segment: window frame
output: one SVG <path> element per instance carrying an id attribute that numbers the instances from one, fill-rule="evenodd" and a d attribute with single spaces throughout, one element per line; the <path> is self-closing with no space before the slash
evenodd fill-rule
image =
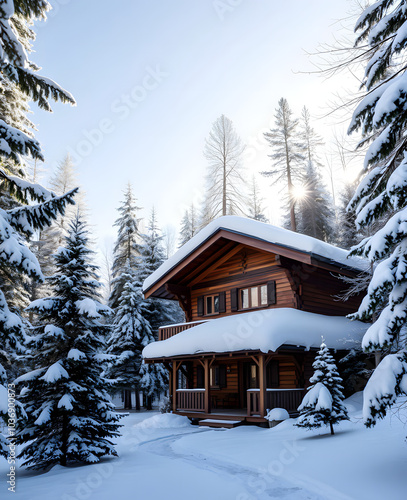
<path id="1" fill-rule="evenodd" d="M 208 316 L 219 315 L 220 313 L 220 293 L 214 293 L 216 294 L 206 295 L 204 297 L 204 309 L 203 313 L 204 316 Z M 208 312 L 208 310 L 207 303 L 208 299 L 211 299 L 211 304 L 212 312 Z M 215 298 L 218 298 L 218 311 L 215 311 Z"/>
<path id="2" fill-rule="evenodd" d="M 262 283 L 257 285 L 253 285 L 238 289 L 238 309 L 244 311 L 253 309 L 257 309 L 264 308 L 268 307 L 268 294 L 267 283 Z M 257 289 L 257 305 L 253 305 L 252 296 L 252 289 Z M 248 307 L 243 307 L 243 297 L 242 295 L 244 291 L 248 291 L 247 292 Z M 265 303 L 262 303 L 261 298 L 262 300 L 262 288 L 265 287 Z"/>

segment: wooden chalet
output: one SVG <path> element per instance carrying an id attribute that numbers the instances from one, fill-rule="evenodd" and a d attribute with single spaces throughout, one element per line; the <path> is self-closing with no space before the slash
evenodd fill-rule
<path id="1" fill-rule="evenodd" d="M 143 349 L 145 363 L 164 363 L 170 374 L 170 394 L 173 412 L 216 425 L 216 421 L 231 421 L 231 425 L 240 422 L 264 423 L 267 409 L 278 407 L 287 409 L 290 414 L 295 414 L 311 375 L 313 358 L 324 334 L 327 345 L 340 354 L 358 343 L 367 326 L 344 317 L 358 308 L 361 298 L 356 296 L 345 302 L 337 298 L 348 286 L 338 276 L 354 277 L 365 267 L 361 259 L 347 259 L 347 252 L 315 239 L 263 223 L 238 217 L 221 217 L 210 224 L 188 242 L 144 282 L 144 296 L 177 300 L 185 313 L 186 323 L 159 328 L 159 340 Z"/>

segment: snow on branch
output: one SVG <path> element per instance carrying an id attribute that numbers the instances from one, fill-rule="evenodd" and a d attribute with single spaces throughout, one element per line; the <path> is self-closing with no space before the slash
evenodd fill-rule
<path id="1" fill-rule="evenodd" d="M 41 230 L 50 225 L 50 221 L 56 220 L 60 214 L 64 214 L 66 205 L 69 204 L 75 204 L 74 199 L 75 194 L 79 191 L 77 187 L 64 195 L 52 198 L 40 204 L 13 209 L 7 212 L 7 218 L 9 221 L 11 226 L 28 236 L 32 236 L 35 230 Z"/>
<path id="2" fill-rule="evenodd" d="M 364 422 L 367 427 L 375 426 L 377 419 L 385 418 L 386 410 L 396 402 L 398 396 L 402 394 L 407 394 L 407 355 L 406 351 L 400 351 L 399 353 L 387 355 L 380 363 L 370 378 L 364 390 L 363 417 Z"/>

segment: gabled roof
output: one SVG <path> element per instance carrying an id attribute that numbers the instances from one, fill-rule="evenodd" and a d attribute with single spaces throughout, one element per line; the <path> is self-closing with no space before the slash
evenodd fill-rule
<path id="1" fill-rule="evenodd" d="M 151 343 L 143 349 L 143 355 L 144 359 L 160 359 L 170 357 L 186 355 L 196 355 L 218 353 L 229 353 L 243 351 L 260 351 L 264 353 L 274 352 L 283 346 L 291 346 L 307 349 L 320 347 L 322 335 L 326 345 L 330 348 L 338 350 L 349 350 L 360 345 L 362 336 L 370 325 L 351 320 L 345 317 L 335 317 L 322 315 L 289 308 L 268 309 L 214 319 L 184 331 L 166 340 Z"/>
<path id="2" fill-rule="evenodd" d="M 324 262 L 341 270 L 346 269 L 351 269 L 357 272 L 367 269 L 366 262 L 362 259 L 353 257 L 348 259 L 348 251 L 339 248 L 314 238 L 285 229 L 246 218 L 234 216 L 225 216 L 217 219 L 209 224 L 184 245 L 171 257 L 166 261 L 151 275 L 144 282 L 143 289 L 145 293 L 158 286 L 166 278 L 171 276 L 177 268 L 189 259 L 193 258 L 202 250 L 211 245 L 222 245 L 229 240 L 249 244 L 264 251 L 268 251 L 310 264 L 315 261 Z"/>

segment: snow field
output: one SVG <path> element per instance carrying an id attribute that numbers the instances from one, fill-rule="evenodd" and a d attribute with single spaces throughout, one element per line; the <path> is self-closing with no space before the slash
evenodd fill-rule
<path id="1" fill-rule="evenodd" d="M 362 422 L 362 394 L 358 393 L 345 401 L 351 419 L 335 426 L 336 436 L 330 436 L 328 428 L 310 431 L 293 427 L 294 419 L 287 420 L 272 429 L 243 426 L 227 430 L 204 429 L 191 425 L 186 417 L 154 412 L 132 412 L 122 419 L 122 437 L 116 441 L 119 458 L 103 459 L 99 464 L 65 468 L 57 466 L 47 473 L 29 472 L 21 468 L 17 469 L 17 491 L 12 498 L 19 500 L 111 500 L 124 497 L 141 499 L 248 500 L 275 498 L 286 500 L 400 500 L 405 499 L 407 457 L 406 432 L 407 408 L 401 409 L 398 415 L 390 415 L 373 429 L 366 429 Z M 5 479 L 8 468 L 7 461 L 0 459 L 0 499 L 8 497 Z"/>

